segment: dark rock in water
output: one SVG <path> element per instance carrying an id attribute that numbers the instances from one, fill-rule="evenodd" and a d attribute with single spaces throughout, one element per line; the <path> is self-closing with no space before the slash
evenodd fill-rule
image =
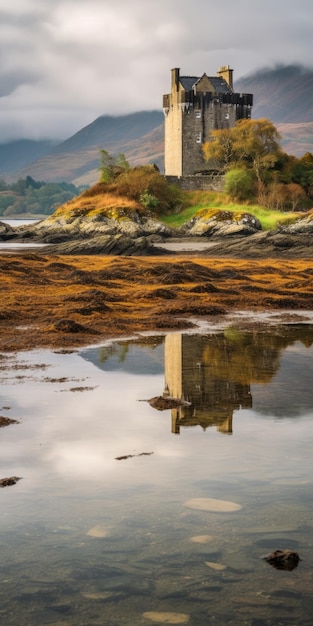
<path id="1" fill-rule="evenodd" d="M 276 569 L 286 570 L 290 571 L 297 567 L 300 560 L 299 554 L 297 552 L 286 549 L 282 550 L 277 549 L 267 556 L 264 557 L 265 560 L 272 565 Z"/>
<path id="2" fill-rule="evenodd" d="M 13 424 L 15 424 L 20 423 L 16 420 L 12 419 L 2 416 L 0 416 L 0 427 L 4 427 Z"/>
<path id="3" fill-rule="evenodd" d="M 8 477 L 1 479 L 0 480 L 0 487 L 4 487 L 14 485 L 21 479 L 20 477 L 12 476 L 13 477 Z"/>
<path id="4" fill-rule="evenodd" d="M 158 396 L 146 401 L 155 409 L 162 411 L 183 406 L 189 406 L 192 404 L 186 401 L 170 397 Z"/>

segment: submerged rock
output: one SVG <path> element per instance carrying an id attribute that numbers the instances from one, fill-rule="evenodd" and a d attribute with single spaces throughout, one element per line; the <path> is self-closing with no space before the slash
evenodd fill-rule
<path id="1" fill-rule="evenodd" d="M 184 406 L 191 406 L 191 403 L 186 401 L 175 398 L 163 396 L 157 396 L 147 400 L 141 400 L 143 401 L 147 401 L 151 407 L 161 411 L 179 407 Z"/>
<path id="2" fill-rule="evenodd" d="M 4 487 L 14 485 L 21 479 L 20 477 L 12 476 L 13 477 L 8 477 L 1 479 L 0 480 L 0 487 Z"/>
<path id="3" fill-rule="evenodd" d="M 242 509 L 242 505 L 229 501 L 227 501 L 210 498 L 195 498 L 187 501 L 184 504 L 185 507 L 190 508 L 196 510 L 214 512 L 232 512 L 237 511 Z"/>
<path id="4" fill-rule="evenodd" d="M 221 571 L 225 570 L 227 566 L 223 564 L 215 562 L 211 562 L 207 561 L 205 563 L 209 568 L 217 571 Z"/>
<path id="5" fill-rule="evenodd" d="M 159 623 L 172 624 L 184 624 L 188 623 L 190 617 L 188 614 L 169 612 L 162 612 L 152 611 L 143 613 L 143 617 L 151 621 Z"/>
<path id="6" fill-rule="evenodd" d="M 4 427 L 13 424 L 15 424 L 20 423 L 17 420 L 8 418 L 3 416 L 0 416 L 0 427 Z"/>
<path id="7" fill-rule="evenodd" d="M 286 570 L 290 571 L 297 567 L 300 560 L 299 554 L 297 552 L 286 549 L 282 550 L 278 549 L 263 558 L 276 569 Z"/>
<path id="8" fill-rule="evenodd" d="M 213 536 L 209 535 L 198 535 L 190 538 L 190 541 L 194 543 L 204 544 L 208 543 L 213 540 Z"/>
<path id="9" fill-rule="evenodd" d="M 87 535 L 91 537 L 98 538 L 104 538 L 108 536 L 110 534 L 107 528 L 101 525 L 97 525 L 88 530 L 86 534 Z"/>

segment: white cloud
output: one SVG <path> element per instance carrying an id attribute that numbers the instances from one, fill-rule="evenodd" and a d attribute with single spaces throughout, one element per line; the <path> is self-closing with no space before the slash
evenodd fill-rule
<path id="1" fill-rule="evenodd" d="M 148 0 L 91 0 L 87 3 L 80 0 L 4 0 L 0 12 L 0 141 L 20 136 L 31 137 L 45 136 L 68 137 L 100 114 L 121 114 L 139 110 L 161 108 L 162 94 L 168 91 L 170 83 L 170 69 L 176 65 L 186 74 L 215 73 L 219 66 L 230 63 L 235 69 L 235 78 L 277 62 L 311 64 L 311 39 L 313 16 L 312 0 L 300 0 L 296 3 L 286 4 L 285 0 L 264 0 L 252 3 L 248 0 L 226 0 L 221 4 L 213 0 Z"/>

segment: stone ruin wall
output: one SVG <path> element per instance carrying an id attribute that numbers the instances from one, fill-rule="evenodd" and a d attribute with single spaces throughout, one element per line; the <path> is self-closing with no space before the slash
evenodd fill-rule
<path id="1" fill-rule="evenodd" d="M 186 176 L 164 176 L 169 184 L 174 184 L 181 188 L 184 191 L 192 191 L 196 190 L 207 191 L 213 191 L 220 192 L 224 190 L 225 179 L 225 175 L 190 175 Z"/>

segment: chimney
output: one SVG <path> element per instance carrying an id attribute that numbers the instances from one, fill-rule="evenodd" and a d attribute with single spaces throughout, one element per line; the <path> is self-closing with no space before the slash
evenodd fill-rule
<path id="1" fill-rule="evenodd" d="M 233 89 L 233 72 L 232 68 L 231 70 L 229 65 L 225 66 L 221 66 L 216 75 L 224 79 L 228 84 L 231 89 Z"/>
<path id="2" fill-rule="evenodd" d="M 171 89 L 172 91 L 176 89 L 177 91 L 178 89 L 178 84 L 179 80 L 180 70 L 179 68 L 175 68 L 171 70 Z"/>

